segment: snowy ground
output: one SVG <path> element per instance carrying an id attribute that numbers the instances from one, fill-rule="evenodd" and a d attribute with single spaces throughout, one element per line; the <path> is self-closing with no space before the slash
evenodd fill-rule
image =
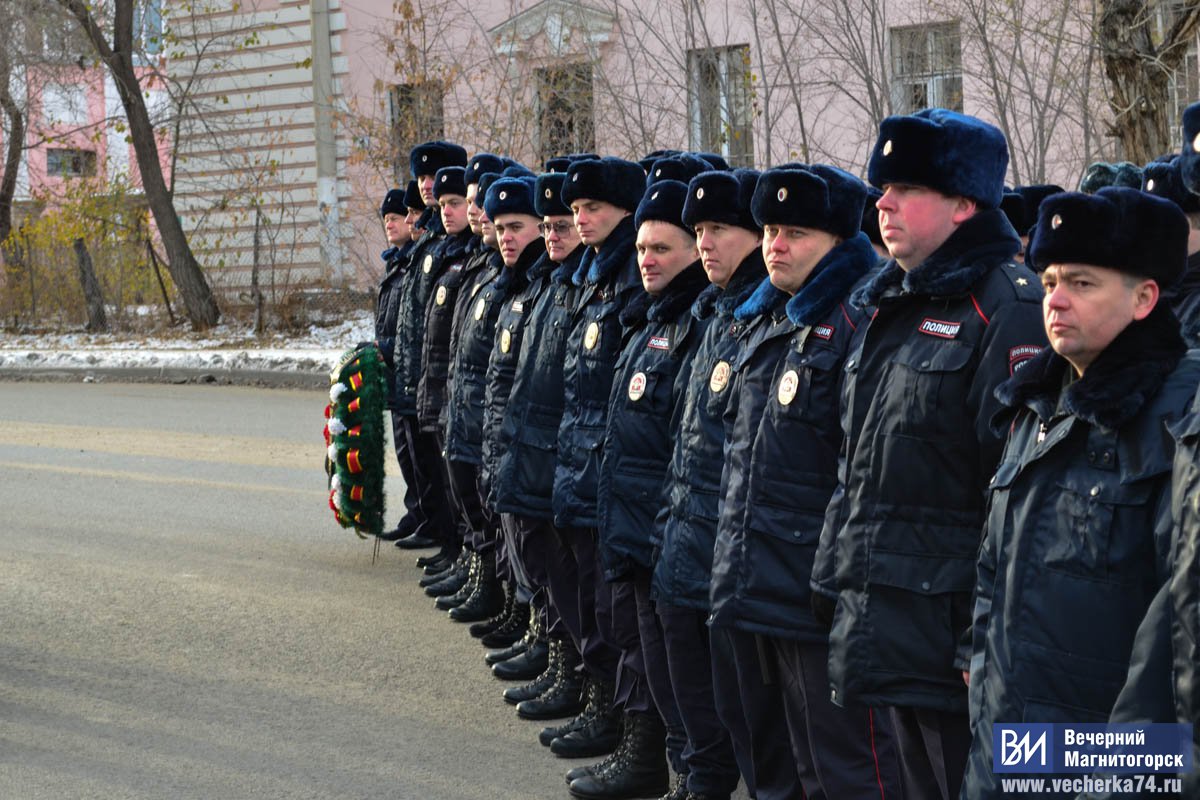
<path id="1" fill-rule="evenodd" d="M 374 339 L 373 315 L 363 312 L 333 327 L 312 326 L 302 335 L 265 334 L 258 338 L 248 329 L 223 324 L 203 334 L 176 332 L 163 335 L 66 333 L 62 334 L 0 334 L 0 371 L 18 374 L 58 370 L 81 371 L 98 371 L 155 369 L 219 374 L 264 372 L 326 376 L 343 352 L 359 342 Z"/>

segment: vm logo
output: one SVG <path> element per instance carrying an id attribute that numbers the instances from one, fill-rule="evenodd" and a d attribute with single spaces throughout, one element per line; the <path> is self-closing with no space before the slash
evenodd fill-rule
<path id="1" fill-rule="evenodd" d="M 998 772 L 1032 772 L 1049 771 L 1052 762 L 1051 749 L 1051 726 L 1046 724 L 995 724 L 993 733 L 994 769 Z"/>

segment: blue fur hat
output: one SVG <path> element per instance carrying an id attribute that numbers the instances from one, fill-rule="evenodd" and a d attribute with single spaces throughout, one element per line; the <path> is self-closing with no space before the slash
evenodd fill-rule
<path id="1" fill-rule="evenodd" d="M 649 173 L 654 163 L 662 158 L 678 155 L 681 151 L 672 149 L 658 149 L 649 153 L 645 156 L 637 161 L 645 173 Z"/>
<path id="2" fill-rule="evenodd" d="M 889 183 L 909 184 L 927 187 L 951 196 L 963 196 L 974 200 L 982 208 L 996 208 L 1000 205 L 1009 156 L 1007 142 L 999 129 L 976 118 L 944 109 L 924 109 L 912 115 L 887 117 L 880 124 L 879 134 L 868 163 L 868 181 L 881 190 Z"/>
<path id="3" fill-rule="evenodd" d="M 578 160 L 591 159 L 598 159 L 599 155 L 592 153 L 575 153 L 566 155 L 554 157 L 547 159 L 544 165 L 546 172 L 560 172 L 565 173 L 571 164 Z"/>
<path id="4" fill-rule="evenodd" d="M 639 229 L 644 221 L 661 221 L 673 224 L 687 232 L 689 236 L 694 236 L 694 231 L 681 220 L 685 203 L 688 197 L 688 185 L 680 181 L 666 179 L 658 181 L 647 187 L 644 195 L 638 206 L 634 216 L 635 227 Z"/>
<path id="5" fill-rule="evenodd" d="M 882 197 L 882 191 L 873 187 L 867 186 L 860 229 L 866 235 L 874 245 L 884 246 L 879 225 L 879 213 L 875 203 Z"/>
<path id="6" fill-rule="evenodd" d="M 404 217 L 407 213 L 407 207 L 404 202 L 405 190 L 395 189 L 391 189 L 386 194 L 384 199 L 381 204 L 379 213 L 381 217 L 385 216 L 390 213 L 397 214 Z"/>
<path id="7" fill-rule="evenodd" d="M 639 164 L 612 157 L 598 159 L 588 159 L 577 161 L 569 166 L 561 200 L 569 207 L 574 200 L 583 199 L 603 201 L 631 212 L 636 211 L 645 188 L 645 175 Z"/>
<path id="8" fill-rule="evenodd" d="M 422 175 L 434 175 L 440 168 L 448 166 L 456 166 L 465 167 L 467 163 L 467 154 L 465 149 L 456 144 L 440 140 L 436 140 L 417 145 L 410 153 L 410 168 L 413 176 L 418 177 Z"/>
<path id="9" fill-rule="evenodd" d="M 708 163 L 713 170 L 719 170 L 726 171 L 732 169 L 726 159 L 718 154 L 707 152 L 693 152 L 692 154 Z"/>
<path id="10" fill-rule="evenodd" d="M 1095 192 L 1102 188 L 1112 186 L 1140 189 L 1142 184 L 1142 172 L 1140 168 L 1129 162 L 1122 162 L 1115 164 L 1103 162 L 1095 162 L 1089 166 L 1080 182 L 1079 191 L 1090 194 Z"/>
<path id="11" fill-rule="evenodd" d="M 1051 263 L 1080 263 L 1109 268 L 1156 280 L 1163 289 L 1176 282 L 1186 268 L 1189 225 L 1181 210 L 1171 201 L 1127 187 L 1105 187 L 1092 194 L 1070 192 L 1053 195 L 1042 202 L 1027 259 L 1039 272 Z"/>
<path id="12" fill-rule="evenodd" d="M 779 224 L 823 230 L 843 239 L 850 239 L 860 231 L 867 187 L 857 178 L 839 169 L 826 165 L 811 165 L 806 169 L 774 169 L 763 172 L 758 181 L 752 200 L 752 213 L 758 225 Z"/>
<path id="13" fill-rule="evenodd" d="M 537 215 L 541 217 L 554 216 L 571 216 L 573 211 L 561 201 L 562 188 L 567 175 L 563 172 L 546 172 L 537 177 L 534 190 L 534 204 Z"/>
<path id="14" fill-rule="evenodd" d="M 1200 210 L 1200 197 L 1188 190 L 1184 183 L 1182 172 L 1183 157 L 1177 155 L 1167 161 L 1157 161 L 1147 165 L 1143 170 L 1143 191 L 1172 201 L 1186 213 L 1194 213 Z"/>
<path id="15" fill-rule="evenodd" d="M 1065 191 L 1062 187 L 1052 184 L 1040 184 L 1036 185 L 1018 186 L 1010 191 L 1005 191 L 1001 205 L 1001 209 L 1008 218 L 1013 227 L 1020 236 L 1028 236 L 1036 223 L 1038 208 L 1045 198 Z"/>
<path id="16" fill-rule="evenodd" d="M 1200 102 L 1189 105 L 1182 114 L 1183 143 L 1181 153 L 1181 162 L 1180 169 L 1184 186 L 1193 193 L 1200 193 Z"/>
<path id="17" fill-rule="evenodd" d="M 506 214 L 521 214 L 541 218 L 535 208 L 533 196 L 535 180 L 527 177 L 513 178 L 503 177 L 493 182 L 488 188 L 483 206 L 489 220 L 495 221 L 498 216 Z"/>
<path id="18" fill-rule="evenodd" d="M 536 174 L 525 166 L 510 159 L 508 164 L 501 172 L 502 177 L 520 178 L 531 177 L 536 179 Z"/>
<path id="19" fill-rule="evenodd" d="M 688 186 L 688 196 L 682 212 L 682 220 L 686 225 L 694 227 L 698 222 L 718 222 L 742 227 L 759 234 L 762 230 L 755 221 L 751 209 L 751 203 L 760 173 L 754 170 L 740 169 L 733 172 L 715 170 L 704 172 L 692 178 Z"/>
<path id="20" fill-rule="evenodd" d="M 694 176 L 712 169 L 708 162 L 687 153 L 681 153 L 676 155 L 662 158 L 654 162 L 646 177 L 645 183 L 647 187 L 660 180 L 674 180 L 687 184 Z"/>
<path id="21" fill-rule="evenodd" d="M 494 173 L 490 172 L 482 174 L 478 181 L 478 187 L 474 202 L 477 208 L 483 209 L 485 194 L 492 184 L 503 177 L 500 173 Z"/>
<path id="22" fill-rule="evenodd" d="M 490 172 L 500 173 L 505 165 L 505 161 L 502 157 L 489 153 L 478 153 L 470 159 L 466 167 L 466 184 L 476 183 L 483 174 Z"/>
<path id="23" fill-rule="evenodd" d="M 445 167 L 438 170 L 435 176 L 433 190 L 435 199 L 447 195 L 458 195 L 466 197 L 466 169 L 462 167 Z"/>
<path id="24" fill-rule="evenodd" d="M 417 182 L 414 180 L 410 180 L 404 191 L 403 201 L 406 208 L 421 211 L 425 210 L 425 204 L 421 196 Z"/>

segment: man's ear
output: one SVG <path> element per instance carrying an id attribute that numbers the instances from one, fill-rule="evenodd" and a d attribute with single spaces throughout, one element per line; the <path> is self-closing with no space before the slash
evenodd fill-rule
<path id="1" fill-rule="evenodd" d="M 956 204 L 953 213 L 952 219 L 955 224 L 960 224 L 974 216 L 977 210 L 977 204 L 974 199 L 961 196 L 956 197 Z"/>
<path id="2" fill-rule="evenodd" d="M 1134 289 L 1134 307 L 1133 316 L 1134 320 L 1141 320 L 1148 316 L 1156 305 L 1161 291 L 1156 281 L 1152 279 L 1146 279 L 1139 282 Z"/>

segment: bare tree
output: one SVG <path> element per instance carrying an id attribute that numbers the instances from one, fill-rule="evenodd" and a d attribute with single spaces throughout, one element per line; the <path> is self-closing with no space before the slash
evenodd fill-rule
<path id="1" fill-rule="evenodd" d="M 1170 134 L 1171 105 L 1168 93 L 1170 74 L 1179 67 L 1200 25 L 1200 0 L 1179 0 L 1162 4 L 1146 0 L 1099 0 L 1100 13 L 1098 33 L 1104 68 L 1109 84 L 1109 104 L 1114 116 L 1111 131 L 1122 145 L 1124 159 L 1144 164 L 1173 147 L 1173 138 Z M 1164 21 L 1160 35 L 1155 28 Z"/>
<path id="2" fill-rule="evenodd" d="M 168 269 L 183 301 L 189 321 L 195 329 L 207 329 L 220 320 L 220 312 L 208 282 L 192 251 L 178 216 L 159 161 L 158 141 L 146 105 L 143 88 L 134 67 L 133 0 L 112 0 L 111 42 L 88 4 L 83 0 L 57 0 L 75 19 L 114 81 L 128 121 L 130 139 L 134 149 L 144 192 L 166 251 Z"/>

